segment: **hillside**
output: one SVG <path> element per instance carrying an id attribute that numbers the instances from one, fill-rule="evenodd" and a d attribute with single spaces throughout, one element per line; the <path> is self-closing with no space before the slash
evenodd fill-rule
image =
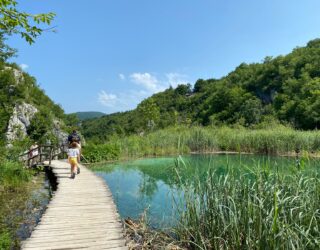
<path id="1" fill-rule="evenodd" d="M 136 109 L 126 112 L 112 114 L 83 122 L 82 127 L 84 135 L 88 138 L 107 138 L 113 134 L 125 135 L 163 128 L 180 124 L 201 125 L 205 126 L 226 124 L 228 125 L 237 124 L 248 127 L 278 121 L 298 129 L 315 129 L 320 127 L 320 39 L 311 40 L 305 47 L 295 48 L 289 55 L 274 57 L 266 57 L 262 63 L 241 64 L 226 76 L 219 79 L 200 79 L 195 83 L 193 89 L 190 85 L 180 85 L 176 88 L 170 88 L 162 92 L 155 94 L 141 102 Z"/>
<path id="2" fill-rule="evenodd" d="M 106 115 L 105 113 L 93 111 L 90 111 L 86 112 L 81 112 L 71 113 L 76 115 L 80 121 L 86 120 L 94 118 L 98 118 L 103 116 Z"/>
<path id="3" fill-rule="evenodd" d="M 53 102 L 37 84 L 35 78 L 24 72 L 15 64 L 11 64 L 0 61 L 0 130 L 1 134 L 0 141 L 0 146 L 11 144 L 15 141 L 20 141 L 24 138 L 30 140 L 39 141 L 39 143 L 44 142 L 49 139 L 53 142 L 62 141 L 66 134 L 61 131 L 67 128 L 64 123 L 65 117 L 63 109 L 58 105 Z"/>

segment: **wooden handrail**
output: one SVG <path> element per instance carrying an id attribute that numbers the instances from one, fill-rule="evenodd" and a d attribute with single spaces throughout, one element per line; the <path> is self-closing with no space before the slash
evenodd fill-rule
<path id="1" fill-rule="evenodd" d="M 27 160 L 25 162 L 29 167 L 32 160 L 36 159 L 36 163 L 35 164 L 41 163 L 45 160 L 48 160 L 50 165 L 53 158 L 65 153 L 64 151 L 65 145 L 39 145 L 38 147 L 31 149 L 24 153 L 18 156 L 21 157 L 28 156 Z M 31 153 L 37 150 L 38 152 L 38 154 L 33 156 Z M 54 153 L 54 152 L 59 151 L 58 153 Z"/>

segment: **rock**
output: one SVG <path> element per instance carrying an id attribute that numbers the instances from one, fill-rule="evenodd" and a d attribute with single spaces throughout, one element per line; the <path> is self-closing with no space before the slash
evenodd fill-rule
<path id="1" fill-rule="evenodd" d="M 24 81 L 23 72 L 20 70 L 7 66 L 5 66 L 4 69 L 7 70 L 11 70 L 13 73 L 16 83 L 19 84 Z"/>
<path id="2" fill-rule="evenodd" d="M 6 136 L 7 141 L 9 148 L 12 144 L 11 143 L 15 140 L 19 139 L 24 138 L 27 136 L 27 128 L 30 124 L 31 121 L 34 116 L 38 111 L 38 109 L 32 105 L 27 103 L 24 103 L 20 104 L 16 104 L 13 110 L 13 113 L 9 120 Z"/>
<path id="3" fill-rule="evenodd" d="M 61 129 L 61 122 L 59 120 L 55 119 L 53 121 L 53 131 L 52 131 L 55 137 L 57 138 L 59 145 L 66 144 L 67 142 L 68 134 L 66 132 Z"/>

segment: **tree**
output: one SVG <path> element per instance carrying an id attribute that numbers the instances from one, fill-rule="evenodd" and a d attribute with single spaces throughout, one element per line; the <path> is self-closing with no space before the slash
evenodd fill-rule
<path id="1" fill-rule="evenodd" d="M 31 122 L 27 129 L 27 133 L 30 137 L 31 139 L 35 141 L 39 141 L 44 140 L 44 138 L 45 134 L 49 131 L 51 131 L 52 126 L 51 122 L 52 122 L 50 118 L 49 120 L 47 114 L 41 112 L 37 112 L 31 121 Z"/>
<path id="2" fill-rule="evenodd" d="M 191 88 L 191 84 L 179 84 L 175 90 L 174 92 L 179 95 L 184 95 L 191 94 L 192 92 Z"/>
<path id="3" fill-rule="evenodd" d="M 55 16 L 55 14 L 51 12 L 47 13 L 36 14 L 32 14 L 17 10 L 17 6 L 18 4 L 16 0 L 0 0 L 0 31 L 4 34 L 10 35 L 15 34 L 19 34 L 23 38 L 30 44 L 34 43 L 34 39 L 42 33 L 43 31 L 48 30 L 43 28 L 39 26 L 41 24 L 50 25 Z"/>
<path id="4" fill-rule="evenodd" d="M 16 55 L 17 50 L 12 48 L 4 43 L 5 39 L 6 40 L 3 33 L 0 33 L 0 61 L 4 62 L 8 59 Z"/>
<path id="5" fill-rule="evenodd" d="M 160 116 L 160 110 L 152 98 L 150 98 L 141 102 L 138 106 L 137 110 L 141 117 L 141 121 L 143 122 L 143 127 L 144 127 L 151 130 L 156 126 L 159 120 Z"/>

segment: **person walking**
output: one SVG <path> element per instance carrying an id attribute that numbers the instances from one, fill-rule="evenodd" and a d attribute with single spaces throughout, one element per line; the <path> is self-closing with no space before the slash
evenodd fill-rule
<path id="1" fill-rule="evenodd" d="M 72 142 L 77 142 L 75 143 L 79 144 L 79 145 L 81 149 L 81 139 L 76 130 L 73 130 L 72 132 L 68 137 L 69 146 Z"/>
<path id="2" fill-rule="evenodd" d="M 70 146 L 72 147 L 68 149 L 68 160 L 70 164 L 71 168 L 71 176 L 70 178 L 74 179 L 77 172 L 78 164 L 80 161 L 80 152 L 78 148 L 77 149 L 77 144 L 76 142 L 72 142 Z"/>
<path id="3" fill-rule="evenodd" d="M 76 143 L 77 147 L 79 150 L 80 155 L 79 159 L 79 163 L 80 163 L 81 151 L 81 139 L 76 130 L 73 130 L 71 134 L 68 137 L 69 148 L 70 146 L 71 148 L 71 144 L 74 142 Z M 80 168 L 78 165 L 77 170 L 77 174 L 80 174 Z"/>

